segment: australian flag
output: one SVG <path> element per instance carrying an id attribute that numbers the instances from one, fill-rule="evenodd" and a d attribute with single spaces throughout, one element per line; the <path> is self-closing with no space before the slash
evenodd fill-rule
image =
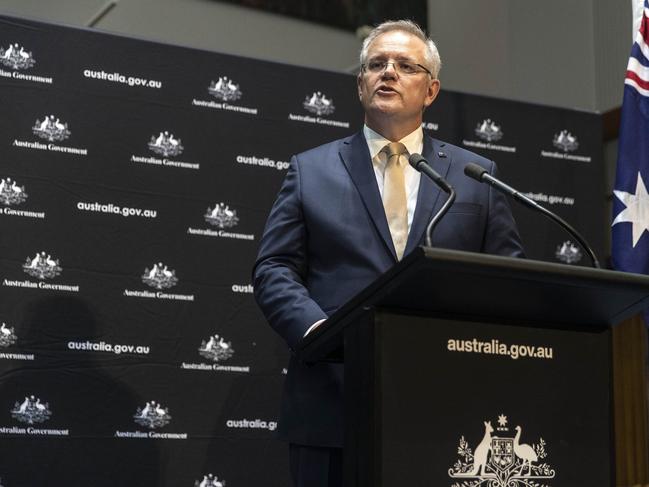
<path id="1" fill-rule="evenodd" d="M 649 0 L 644 0 L 644 9 L 639 31 L 636 36 L 632 49 L 626 72 L 619 141 L 616 179 L 614 192 L 612 234 L 612 263 L 615 270 L 645 274 L 649 274 L 649 195 L 647 191 L 649 180 Z M 649 313 L 645 312 L 645 322 Z"/>

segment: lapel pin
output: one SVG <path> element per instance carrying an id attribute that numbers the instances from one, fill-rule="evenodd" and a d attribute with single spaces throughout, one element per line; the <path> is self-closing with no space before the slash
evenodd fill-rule
<path id="1" fill-rule="evenodd" d="M 439 157 L 442 158 L 446 158 L 447 156 L 445 152 L 439 151 L 438 154 Z"/>

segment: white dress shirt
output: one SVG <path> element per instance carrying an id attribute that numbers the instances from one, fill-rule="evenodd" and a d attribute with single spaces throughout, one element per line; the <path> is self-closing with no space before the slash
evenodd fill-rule
<path id="1" fill-rule="evenodd" d="M 386 145 L 392 142 L 365 125 L 362 130 L 367 143 L 372 161 L 379 191 L 383 198 L 384 177 L 387 161 L 387 155 L 380 150 Z M 408 230 L 410 230 L 415 211 L 421 174 L 407 163 L 404 170 L 406 189 L 408 221 Z M 423 129 L 420 127 L 402 139 L 398 141 L 404 145 L 410 154 L 416 153 L 421 154 L 423 147 Z M 305 333 L 304 336 L 308 334 L 325 320 L 323 319 L 312 324 Z"/>
<path id="2" fill-rule="evenodd" d="M 392 142 L 365 125 L 363 129 L 363 133 L 367 142 L 380 194 L 383 198 L 384 175 L 387 162 L 387 154 L 380 152 L 384 146 Z M 410 230 L 414 215 L 417 199 L 421 174 L 408 164 L 407 164 L 404 171 L 406 188 L 408 223 L 408 229 Z M 423 147 L 423 129 L 419 126 L 417 129 L 402 139 L 398 141 L 404 145 L 410 154 L 416 153 L 421 154 Z"/>

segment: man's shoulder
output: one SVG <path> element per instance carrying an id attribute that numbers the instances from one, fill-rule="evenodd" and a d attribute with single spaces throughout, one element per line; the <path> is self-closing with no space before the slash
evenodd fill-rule
<path id="1" fill-rule="evenodd" d="M 315 158 L 320 158 L 328 154 L 337 153 L 345 147 L 350 145 L 355 138 L 360 136 L 362 139 L 362 134 L 357 132 L 349 136 L 331 141 L 296 154 L 297 160 L 307 160 Z"/>

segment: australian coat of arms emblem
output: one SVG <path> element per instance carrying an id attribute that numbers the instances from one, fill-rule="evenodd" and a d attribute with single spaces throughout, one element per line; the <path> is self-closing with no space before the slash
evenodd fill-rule
<path id="1" fill-rule="evenodd" d="M 318 116 L 327 115 L 331 115 L 335 111 L 335 107 L 332 99 L 329 99 L 322 93 L 318 91 L 309 96 L 306 97 L 303 103 L 303 107 L 308 111 L 317 115 Z"/>
<path id="2" fill-rule="evenodd" d="M 197 487 L 225 487 L 226 483 L 225 480 L 219 480 L 218 477 L 212 474 L 203 475 L 203 479 L 199 481 L 195 481 L 194 486 Z"/>
<path id="3" fill-rule="evenodd" d="M 184 149 L 180 138 L 177 138 L 172 134 L 167 131 L 160 132 L 158 136 L 151 136 L 148 146 L 150 150 L 164 157 L 174 157 L 180 155 Z"/>
<path id="4" fill-rule="evenodd" d="M 17 339 L 15 332 L 13 327 L 7 327 L 6 323 L 3 322 L 0 326 L 0 347 L 8 347 L 16 343 Z"/>
<path id="5" fill-rule="evenodd" d="M 35 63 L 34 59 L 31 52 L 25 51 L 25 49 L 17 43 L 8 45 L 10 46 L 5 49 L 0 47 L 0 63 L 3 65 L 15 70 L 31 68 Z"/>
<path id="6" fill-rule="evenodd" d="M 24 186 L 18 186 L 16 182 L 8 177 L 0 180 L 0 203 L 6 205 L 17 205 L 23 203 L 28 197 Z"/>
<path id="7" fill-rule="evenodd" d="M 227 342 L 217 334 L 215 334 L 208 339 L 207 341 L 203 340 L 198 350 L 200 355 L 215 362 L 222 361 L 229 359 L 234 353 L 231 342 Z"/>
<path id="8" fill-rule="evenodd" d="M 579 144 L 576 137 L 566 130 L 562 130 L 562 131 L 554 136 L 553 141 L 553 145 L 558 148 L 565 152 L 574 151 L 579 147 Z"/>
<path id="9" fill-rule="evenodd" d="M 39 398 L 33 396 L 25 397 L 23 402 L 16 401 L 14 407 L 11 411 L 12 417 L 23 423 L 32 424 L 41 423 L 47 420 L 51 417 L 51 412 L 48 403 L 41 403 Z"/>
<path id="10" fill-rule="evenodd" d="M 171 270 L 161 262 L 155 263 L 151 269 L 145 268 L 144 274 L 141 276 L 142 282 L 156 289 L 167 289 L 173 287 L 178 283 L 178 279 L 175 274 L 175 270 Z"/>
<path id="11" fill-rule="evenodd" d="M 163 408 L 160 404 L 154 401 L 150 401 L 145 404 L 144 408 L 137 408 L 136 414 L 133 417 L 135 422 L 140 425 L 152 429 L 160 428 L 167 425 L 172 420 L 168 408 Z"/>
<path id="12" fill-rule="evenodd" d="M 56 141 L 61 141 L 67 139 L 71 134 L 67 123 L 62 122 L 59 118 L 52 115 L 44 117 L 42 121 L 37 119 L 34 126 L 31 128 L 34 134 L 42 138 L 51 142 Z"/>
<path id="13" fill-rule="evenodd" d="M 27 258 L 26 261 L 23 265 L 23 269 L 25 272 L 33 277 L 43 280 L 53 278 L 61 274 L 62 270 L 58 259 L 54 259 L 43 251 L 36 254 L 34 258 Z"/>
<path id="14" fill-rule="evenodd" d="M 478 137 L 489 142 L 500 140 L 504 135 L 500 126 L 493 121 L 491 119 L 487 118 L 477 125 L 475 132 Z"/>
<path id="15" fill-rule="evenodd" d="M 582 251 L 569 240 L 565 241 L 556 248 L 555 255 L 557 259 L 567 264 L 574 264 L 578 262 L 582 259 Z"/>
<path id="16" fill-rule="evenodd" d="M 219 77 L 218 81 L 212 81 L 208 89 L 209 93 L 216 98 L 225 101 L 234 101 L 239 99 L 242 95 L 239 85 L 235 84 L 232 80 L 227 77 Z"/>
<path id="17" fill-rule="evenodd" d="M 222 202 L 215 205 L 213 209 L 208 207 L 206 214 L 204 215 L 205 221 L 219 228 L 230 228 L 236 226 L 239 221 L 236 210 L 228 208 L 230 207 Z"/>
<path id="18" fill-rule="evenodd" d="M 522 427 L 518 426 L 514 427 L 515 435 L 511 435 L 506 415 L 499 415 L 498 426 L 495 430 L 490 421 L 484 421 L 484 436 L 473 451 L 463 435 L 460 439 L 457 451 L 459 458 L 448 471 L 449 476 L 457 481 L 450 487 L 552 487 L 546 482 L 555 477 L 555 472 L 548 463 L 544 461 L 547 456 L 545 441 L 541 437 L 536 444 L 528 444 L 521 442 Z"/>

